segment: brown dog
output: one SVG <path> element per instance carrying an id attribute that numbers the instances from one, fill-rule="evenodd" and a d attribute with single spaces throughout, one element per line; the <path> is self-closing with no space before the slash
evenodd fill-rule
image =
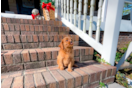
<path id="1" fill-rule="evenodd" d="M 67 37 L 63 38 L 59 46 L 60 48 L 57 58 L 57 61 L 58 67 L 60 70 L 64 70 L 65 67 L 68 67 L 68 71 L 72 72 L 72 68 L 73 66 L 78 67 L 78 66 L 74 64 L 74 56 L 73 45 L 73 41 L 71 37 Z"/>

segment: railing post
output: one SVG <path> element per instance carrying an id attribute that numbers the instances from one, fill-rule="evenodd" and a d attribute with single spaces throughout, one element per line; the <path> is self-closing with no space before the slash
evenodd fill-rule
<path id="1" fill-rule="evenodd" d="M 64 17 L 66 20 L 66 0 L 64 0 Z"/>
<path id="2" fill-rule="evenodd" d="M 79 11 L 78 9 L 79 13 L 79 17 L 78 24 L 78 28 L 81 29 L 81 16 L 82 4 L 82 0 L 79 0 Z"/>
<path id="3" fill-rule="evenodd" d="M 86 33 L 86 22 L 87 12 L 87 8 L 88 0 L 84 0 L 84 17 L 83 28 L 83 32 Z"/>
<path id="4" fill-rule="evenodd" d="M 131 18 L 132 28 L 132 32 L 134 32 L 134 4 L 132 5 L 130 5 L 132 9 L 131 10 L 131 16 L 130 14 Z"/>
<path id="5" fill-rule="evenodd" d="M 73 0 L 70 0 L 70 21 L 72 24 L 72 19 L 73 7 Z"/>
<path id="6" fill-rule="evenodd" d="M 67 0 L 67 19 L 69 22 L 69 0 Z"/>
<path id="7" fill-rule="evenodd" d="M 125 3 L 128 3 L 131 8 L 130 17 L 130 18 L 132 25 L 132 32 L 134 32 L 134 1 L 132 0 L 125 0 Z"/>
<path id="8" fill-rule="evenodd" d="M 91 4 L 89 5 L 91 5 L 90 10 L 90 24 L 88 33 L 91 38 L 92 36 L 92 26 L 94 13 L 94 8 L 95 0 L 91 0 Z"/>
<path id="9" fill-rule="evenodd" d="M 110 0 L 108 1 L 107 10 L 107 14 L 105 24 L 104 32 L 103 47 L 102 58 L 106 59 L 104 60 L 106 61 L 112 65 L 114 65 L 115 58 L 117 46 L 119 33 L 121 20 L 122 16 L 123 8 L 124 4 L 124 0 L 116 0 L 112 1 L 114 0 Z"/>
<path id="10" fill-rule="evenodd" d="M 76 12 L 77 4 L 77 0 L 74 0 L 74 24 L 76 27 L 76 16 L 77 10 Z"/>
<path id="11" fill-rule="evenodd" d="M 105 22 L 106 14 L 107 10 L 107 6 L 108 0 L 104 0 L 102 8 L 102 17 L 101 21 L 104 22 Z"/>
<path id="12" fill-rule="evenodd" d="M 98 8 L 99 6 L 98 15 L 97 25 L 96 36 L 96 41 L 99 42 L 100 36 L 100 31 L 101 21 L 102 9 L 103 0 L 99 0 L 99 3 Z"/>
<path id="13" fill-rule="evenodd" d="M 61 0 L 58 0 L 58 17 L 60 21 L 61 19 L 62 13 L 61 4 Z"/>
<path id="14" fill-rule="evenodd" d="M 118 71 L 120 67 L 124 62 L 130 55 L 132 51 L 132 42 L 130 42 L 130 43 L 127 50 L 121 58 L 117 65 L 115 66 L 117 67 L 116 71 Z"/>
<path id="15" fill-rule="evenodd" d="M 63 0 L 61 0 L 61 14 L 63 17 Z"/>
<path id="16" fill-rule="evenodd" d="M 56 9 L 55 10 L 56 14 L 56 18 L 58 18 L 58 0 L 55 0 L 55 5 Z"/>

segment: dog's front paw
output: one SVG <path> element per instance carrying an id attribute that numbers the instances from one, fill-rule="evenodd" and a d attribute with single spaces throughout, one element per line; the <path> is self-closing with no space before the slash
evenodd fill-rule
<path id="1" fill-rule="evenodd" d="M 64 70 L 64 67 L 60 67 L 60 70 Z"/>
<path id="2" fill-rule="evenodd" d="M 74 71 L 72 69 L 68 69 L 69 73 L 70 72 Z"/>

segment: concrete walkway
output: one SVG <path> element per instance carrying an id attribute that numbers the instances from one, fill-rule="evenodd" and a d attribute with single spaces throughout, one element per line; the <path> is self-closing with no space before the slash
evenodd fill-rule
<path id="1" fill-rule="evenodd" d="M 111 83 L 113 84 L 109 84 L 108 87 L 109 88 L 126 88 L 124 87 L 123 86 L 116 83 Z"/>

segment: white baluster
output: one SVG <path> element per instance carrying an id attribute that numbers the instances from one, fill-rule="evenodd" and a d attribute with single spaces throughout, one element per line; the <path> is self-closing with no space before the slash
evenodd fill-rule
<path id="1" fill-rule="evenodd" d="M 76 27 L 76 14 L 77 10 L 76 12 L 77 4 L 77 0 L 74 0 L 74 24 Z"/>
<path id="2" fill-rule="evenodd" d="M 86 33 L 86 22 L 87 12 L 87 8 L 88 0 L 84 0 L 84 19 L 83 28 L 83 32 Z"/>
<path id="3" fill-rule="evenodd" d="M 69 22 L 69 0 L 67 0 L 67 19 Z"/>
<path id="4" fill-rule="evenodd" d="M 73 6 L 73 0 L 70 0 L 70 21 L 72 24 L 72 18 Z"/>
<path id="5" fill-rule="evenodd" d="M 58 0 L 58 6 L 61 6 L 61 0 Z"/>
<path id="6" fill-rule="evenodd" d="M 89 36 L 92 37 L 92 26 L 93 20 L 94 10 L 95 0 L 91 0 L 91 4 L 89 5 L 91 5 L 90 10 L 90 21 L 89 32 Z"/>
<path id="7" fill-rule="evenodd" d="M 79 0 L 79 17 L 78 24 L 78 28 L 81 29 L 81 16 L 82 4 L 82 0 Z"/>
<path id="8" fill-rule="evenodd" d="M 62 14 L 61 3 L 62 0 L 59 0 L 59 5 L 58 3 L 59 7 L 58 5 L 59 9 L 59 14 L 60 18 L 59 19 L 61 18 Z"/>
<path id="9" fill-rule="evenodd" d="M 55 0 L 55 6 L 56 10 L 55 8 L 56 17 L 55 15 L 56 19 L 58 16 L 58 0 Z"/>
<path id="10" fill-rule="evenodd" d="M 99 3 L 98 8 L 99 6 L 98 15 L 97 27 L 96 34 L 96 41 L 99 42 L 100 35 L 100 31 L 101 21 L 102 9 L 103 0 L 100 0 Z"/>
<path id="11" fill-rule="evenodd" d="M 57 0 L 57 12 L 59 16 L 59 0 Z"/>
<path id="12" fill-rule="evenodd" d="M 63 0 L 61 0 L 61 14 L 63 17 L 63 8 L 64 10 L 63 5 Z"/>
<path id="13" fill-rule="evenodd" d="M 66 18 L 66 0 L 64 0 L 64 18 Z"/>

